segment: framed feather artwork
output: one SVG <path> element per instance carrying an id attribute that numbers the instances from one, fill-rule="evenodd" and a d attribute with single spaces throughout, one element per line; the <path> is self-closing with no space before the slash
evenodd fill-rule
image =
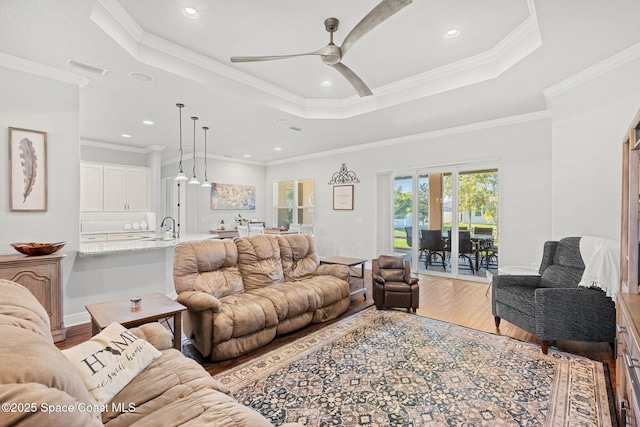
<path id="1" fill-rule="evenodd" d="M 8 146 L 9 162 L 9 194 L 11 211 L 23 211 L 42 212 L 47 211 L 48 192 L 47 183 L 47 133 L 45 132 L 9 127 L 9 142 Z"/>

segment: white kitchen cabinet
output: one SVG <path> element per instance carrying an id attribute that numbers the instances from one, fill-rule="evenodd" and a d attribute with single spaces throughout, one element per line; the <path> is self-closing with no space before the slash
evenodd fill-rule
<path id="1" fill-rule="evenodd" d="M 80 196 L 81 211 L 85 212 L 96 212 L 103 211 L 103 165 L 91 163 L 81 163 L 81 198 Z"/>
<path id="2" fill-rule="evenodd" d="M 149 203 L 149 169 L 144 167 L 138 167 L 114 165 L 104 165 L 103 169 L 104 173 L 104 212 L 111 212 L 133 211 L 138 212 L 148 211 Z"/>
<path id="3" fill-rule="evenodd" d="M 144 212 L 149 210 L 149 206 L 150 184 L 149 186 L 150 173 L 149 168 L 130 168 L 127 168 L 127 210 L 129 211 Z"/>

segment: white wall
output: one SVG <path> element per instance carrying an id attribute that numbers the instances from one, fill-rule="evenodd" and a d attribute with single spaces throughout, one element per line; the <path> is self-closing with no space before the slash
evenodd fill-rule
<path id="1" fill-rule="evenodd" d="M 621 173 L 622 140 L 634 115 L 640 107 L 640 87 L 637 82 L 640 71 L 639 59 L 556 95 L 551 98 L 552 121 L 552 237 L 556 239 L 568 236 L 587 235 L 604 237 L 618 240 L 620 236 Z"/>
<path id="2" fill-rule="evenodd" d="M 192 186 L 185 184 L 187 195 L 187 232 L 209 233 L 210 229 L 216 229 L 218 221 L 223 220 L 229 229 L 235 226 L 233 218 L 239 214 L 248 219 L 257 219 L 261 221 L 267 220 L 266 207 L 266 198 L 267 184 L 265 180 L 265 166 L 247 162 L 229 161 L 209 158 L 207 161 L 208 165 L 208 177 L 210 182 L 230 184 L 252 185 L 256 187 L 256 210 L 211 210 L 211 189 L 203 188 L 199 186 Z M 162 177 L 174 176 L 178 170 L 177 162 L 163 166 Z M 204 178 L 204 158 L 197 158 L 197 177 L 202 182 Z M 183 169 L 188 177 L 192 176 L 193 159 L 183 160 Z"/>
<path id="3" fill-rule="evenodd" d="M 47 131 L 48 157 L 48 212 L 10 212 L 8 202 L 8 167 L 6 154 L 0 157 L 0 254 L 16 254 L 9 243 L 19 241 L 55 242 L 69 240 L 63 251 L 67 255 L 63 263 L 63 301 L 66 326 L 89 321 L 85 309 L 86 304 L 153 292 L 167 292 L 167 278 L 171 279 L 171 271 L 166 268 L 171 265 L 172 253 L 163 250 L 140 253 L 90 257 L 77 257 L 79 245 L 80 184 L 79 86 L 6 68 L 0 66 L 0 126 L 3 130 L 1 153 L 7 153 L 8 126 Z"/>
<path id="4" fill-rule="evenodd" d="M 19 241 L 52 242 L 69 241 L 63 250 L 67 255 L 63 267 L 65 305 L 68 297 L 68 281 L 79 242 L 79 178 L 80 174 L 79 123 L 79 86 L 25 73 L 12 69 L 0 67 L 0 127 L 2 131 L 0 157 L 0 254 L 16 254 L 9 243 Z M 8 197 L 8 165 L 7 161 L 8 127 L 17 127 L 47 132 L 48 202 L 48 212 L 10 212 Z"/>
<path id="5" fill-rule="evenodd" d="M 543 242 L 551 236 L 551 119 L 541 114 L 537 120 L 514 123 L 508 120 L 501 126 L 473 126 L 444 133 L 429 134 L 410 142 L 393 145 L 372 144 L 364 151 L 347 151 L 327 156 L 268 166 L 266 175 L 268 215 L 273 217 L 272 194 L 272 182 L 311 177 L 315 179 L 315 234 L 319 254 L 323 256 L 336 255 L 360 257 L 370 259 L 377 256 L 375 252 L 376 172 L 386 170 L 401 170 L 453 163 L 499 159 L 501 182 L 501 228 L 500 253 L 502 265 L 528 265 L 541 259 Z M 332 206 L 332 186 L 328 185 L 331 176 L 343 163 L 357 175 L 361 182 L 355 185 L 355 209 L 351 211 L 333 211 Z"/>

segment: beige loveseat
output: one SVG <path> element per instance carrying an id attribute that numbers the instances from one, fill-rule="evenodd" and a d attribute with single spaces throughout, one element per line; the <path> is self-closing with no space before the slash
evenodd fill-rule
<path id="1" fill-rule="evenodd" d="M 103 408 L 96 404 L 76 368 L 54 344 L 50 334 L 49 317 L 45 310 L 27 289 L 14 282 L 0 280 L 0 334 L 2 341 L 0 348 L 0 401 L 3 405 L 0 414 L 0 426 L 50 426 L 81 427 L 105 425 L 112 426 L 175 426 L 179 425 L 240 427 L 249 426 L 273 426 L 266 418 L 227 395 L 228 389 L 209 375 L 199 364 L 171 347 L 171 335 L 157 322 L 129 330 L 138 337 L 146 340 L 161 350 L 162 355 L 143 370 Z"/>
<path id="2" fill-rule="evenodd" d="M 320 265 L 311 235 L 257 235 L 233 240 L 210 240 L 182 243 L 176 246 L 173 272 L 175 288 L 178 294 L 177 300 L 188 308 L 184 321 L 184 332 L 200 353 L 214 361 L 230 359 L 265 345 L 279 335 L 288 333 L 312 323 L 320 323 L 337 317 L 348 309 L 350 298 L 347 267 L 336 265 Z"/>

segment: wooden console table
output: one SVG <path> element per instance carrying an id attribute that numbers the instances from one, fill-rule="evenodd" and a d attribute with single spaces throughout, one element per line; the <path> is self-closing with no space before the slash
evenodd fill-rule
<path id="1" fill-rule="evenodd" d="M 65 255 L 57 253 L 50 255 L 41 256 L 11 255 L 0 255 L 0 279 L 10 280 L 25 286 L 43 306 L 49 315 L 51 331 L 54 342 L 66 340 L 66 331 L 63 320 L 62 273 L 61 262 Z"/>

